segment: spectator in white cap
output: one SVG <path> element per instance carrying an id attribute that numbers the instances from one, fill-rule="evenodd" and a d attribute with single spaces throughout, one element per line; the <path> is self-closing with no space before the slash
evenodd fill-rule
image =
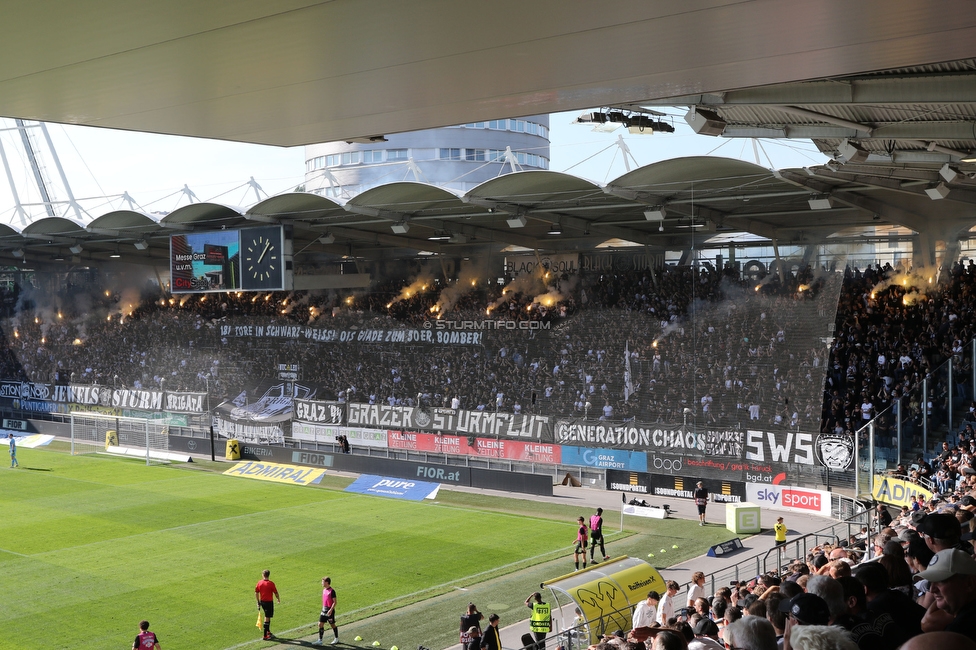
<path id="1" fill-rule="evenodd" d="M 941 550 L 933 556 L 926 569 L 915 576 L 915 580 L 928 579 L 935 602 L 928 610 L 922 622 L 923 631 L 936 631 L 941 630 L 960 633 L 976 641 L 976 561 L 968 554 L 958 549 Z"/>

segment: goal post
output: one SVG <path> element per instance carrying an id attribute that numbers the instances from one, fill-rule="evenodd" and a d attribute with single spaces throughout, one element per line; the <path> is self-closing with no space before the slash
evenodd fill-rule
<path id="1" fill-rule="evenodd" d="M 104 452 L 110 448 L 113 452 L 145 459 L 147 465 L 165 462 L 159 452 L 168 452 L 168 423 L 150 419 L 116 416 L 98 413 L 84 412 L 70 412 L 71 454 L 83 454 Z"/>

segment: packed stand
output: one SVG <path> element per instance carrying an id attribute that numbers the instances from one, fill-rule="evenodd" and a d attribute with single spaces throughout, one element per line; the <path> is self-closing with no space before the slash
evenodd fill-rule
<path id="1" fill-rule="evenodd" d="M 633 610 L 633 629 L 606 635 L 589 650 L 654 650 L 728 648 L 747 650 L 774 650 L 781 647 L 799 650 L 849 649 L 878 650 L 941 648 L 967 648 L 976 643 L 976 565 L 972 544 L 976 507 L 976 486 L 968 480 L 958 491 L 932 503 L 919 502 L 892 517 L 884 506 L 878 506 L 872 526 L 848 538 L 815 547 L 805 557 L 786 562 L 784 568 L 718 588 L 713 594 L 705 595 L 706 575 L 696 572 L 689 587 L 680 598 L 680 608 L 666 603 L 678 599 L 678 584 L 668 580 L 665 594 L 653 590 Z"/>
<path id="2" fill-rule="evenodd" d="M 750 427 L 852 433 L 866 417 L 883 411 L 895 396 L 906 394 L 947 354 L 959 354 L 961 374 L 969 360 L 956 343 L 972 335 L 973 266 L 958 268 L 926 297 L 889 282 L 893 269 L 846 272 L 842 290 L 830 284 L 839 274 L 804 269 L 781 284 L 777 273 L 756 281 L 705 265 L 699 268 L 670 267 L 622 272 L 585 272 L 516 280 L 505 287 L 476 282 L 470 289 L 433 280 L 404 297 L 404 282 L 389 281 L 357 295 L 306 292 L 168 295 L 150 283 L 135 290 L 69 289 L 55 297 L 22 291 L 15 315 L 4 320 L 0 370 L 4 379 L 211 392 L 219 398 L 253 387 L 259 378 L 273 379 L 278 363 L 299 363 L 302 382 L 315 387 L 318 399 L 531 413 L 602 421 L 678 424 L 689 419 L 699 426 L 721 428 Z M 421 328 L 436 318 L 457 321 L 535 321 L 551 329 L 486 330 L 481 346 L 452 346 L 316 343 L 300 340 L 222 336 L 221 326 L 285 324 L 342 330 Z M 836 291 L 842 291 L 830 360 L 820 338 L 835 315 Z M 906 421 L 921 407 L 908 404 Z M 873 295 L 870 290 L 883 282 L 891 285 Z"/>

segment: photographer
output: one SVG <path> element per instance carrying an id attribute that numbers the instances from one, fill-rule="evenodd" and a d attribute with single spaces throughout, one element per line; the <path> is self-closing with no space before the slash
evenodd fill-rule
<path id="1" fill-rule="evenodd" d="M 480 646 L 481 628 L 480 623 L 484 618 L 473 602 L 469 602 L 466 613 L 460 616 L 460 642 L 463 648 L 467 648 L 472 639 L 477 638 Z M 472 634 L 473 629 L 477 634 Z"/>

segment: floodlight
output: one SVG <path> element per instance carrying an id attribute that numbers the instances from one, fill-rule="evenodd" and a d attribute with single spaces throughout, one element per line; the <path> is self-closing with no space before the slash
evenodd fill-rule
<path id="1" fill-rule="evenodd" d="M 400 220 L 392 224 L 391 227 L 392 231 L 397 234 L 405 234 L 409 231 L 410 227 L 409 223 L 404 220 Z"/>
<path id="2" fill-rule="evenodd" d="M 142 239 L 135 242 L 134 245 L 137 250 L 143 251 L 147 249 L 149 245 L 145 239 Z"/>
<path id="3" fill-rule="evenodd" d="M 523 215 L 514 215 L 507 219 L 507 223 L 510 228 L 520 228 L 524 227 L 527 223 L 527 218 Z"/>
<path id="4" fill-rule="evenodd" d="M 951 168 L 948 163 L 945 163 L 939 171 L 940 176 L 944 179 L 946 183 L 951 183 L 958 175 L 956 171 Z"/>
<path id="5" fill-rule="evenodd" d="M 81 253 L 83 250 L 83 246 L 80 244 L 76 244 L 68 248 L 71 253 L 76 255 Z"/>
<path id="6" fill-rule="evenodd" d="M 845 139 L 838 145 L 837 154 L 837 159 L 844 163 L 861 163 L 866 161 L 869 155 L 867 151 L 860 146 Z"/>
<path id="7" fill-rule="evenodd" d="M 608 122 L 608 117 L 605 113 L 599 112 L 583 113 L 574 121 L 577 123 L 597 123 L 601 124 Z"/>
<path id="8" fill-rule="evenodd" d="M 950 192 L 950 188 L 943 183 L 939 183 L 937 186 L 925 189 L 925 192 L 931 200 L 940 200 L 946 198 Z"/>
<path id="9" fill-rule="evenodd" d="M 674 127 L 669 123 L 654 119 L 646 115 L 632 115 L 625 118 L 624 123 L 628 128 L 631 133 L 648 133 L 659 132 L 674 133 Z"/>
<path id="10" fill-rule="evenodd" d="M 686 121 L 697 134 L 703 135 L 718 136 L 722 134 L 727 126 L 727 122 L 716 113 L 709 110 L 695 107 L 683 117 Z"/>
<path id="11" fill-rule="evenodd" d="M 833 208 L 833 199 L 829 196 L 821 196 L 817 197 L 812 197 L 807 201 L 811 210 L 825 210 Z"/>
<path id="12" fill-rule="evenodd" d="M 648 221 L 663 221 L 666 215 L 666 209 L 662 206 L 657 206 L 653 208 L 644 212 L 645 219 Z"/>
<path id="13" fill-rule="evenodd" d="M 326 234 L 320 237 L 318 241 L 322 244 L 326 244 L 326 245 L 334 243 L 336 238 L 333 234 L 327 232 Z"/>

